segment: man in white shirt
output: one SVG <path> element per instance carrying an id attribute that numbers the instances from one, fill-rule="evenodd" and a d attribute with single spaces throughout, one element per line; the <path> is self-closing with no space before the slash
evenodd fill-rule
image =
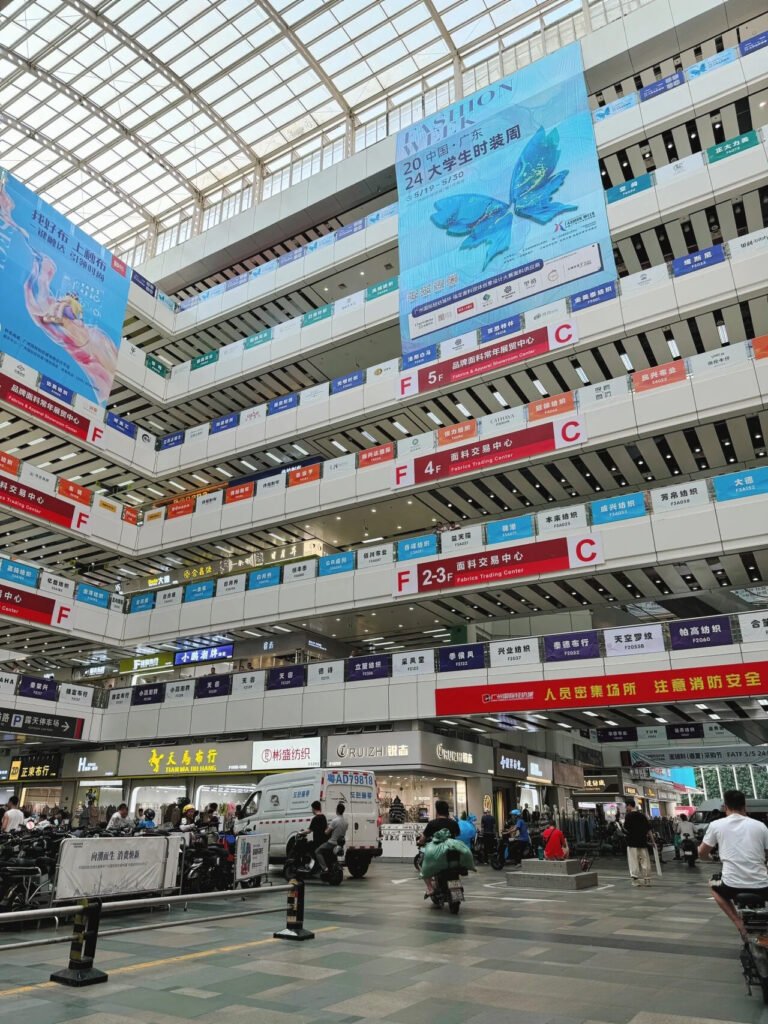
<path id="1" fill-rule="evenodd" d="M 111 817 L 107 825 L 107 830 L 114 832 L 125 832 L 130 831 L 133 827 L 132 822 L 128 820 L 128 808 L 125 803 L 121 803 L 115 812 Z"/>
<path id="2" fill-rule="evenodd" d="M 749 940 L 743 922 L 733 904 L 733 899 L 739 892 L 751 892 L 768 900 L 768 869 L 765 864 L 768 853 L 768 827 L 761 822 L 747 816 L 745 794 L 737 790 L 728 790 L 724 795 L 725 817 L 710 823 L 699 849 L 699 856 L 704 861 L 708 860 L 713 849 L 718 846 L 722 866 L 721 879 L 713 879 L 710 883 L 714 900 L 736 926 L 745 942 Z"/>
<path id="3" fill-rule="evenodd" d="M 22 827 L 24 822 L 24 814 L 18 807 L 18 798 L 14 796 L 9 799 L 7 808 L 3 816 L 1 828 L 3 833 L 7 833 Z"/>

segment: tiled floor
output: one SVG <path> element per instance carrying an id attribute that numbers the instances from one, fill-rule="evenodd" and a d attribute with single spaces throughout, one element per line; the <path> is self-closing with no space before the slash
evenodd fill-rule
<path id="1" fill-rule="evenodd" d="M 100 939 L 96 963 L 111 975 L 107 984 L 76 990 L 52 985 L 47 976 L 66 964 L 66 945 L 0 951 L 0 1018 L 39 1024 L 76 1021 L 85 1024 L 162 1024 L 199 1019 L 266 1024 L 640 1024 L 768 1024 L 760 993 L 748 997 L 739 971 L 737 934 L 709 900 L 703 867 L 695 875 L 682 866 L 671 864 L 649 890 L 632 889 L 620 862 L 600 862 L 600 889 L 576 893 L 508 889 L 503 876 L 482 868 L 467 884 L 468 900 L 456 918 L 423 902 L 422 887 L 410 865 L 374 865 L 367 880 L 346 880 L 341 888 L 307 887 L 307 925 L 317 931 L 314 942 L 293 943 L 271 940 L 271 933 L 283 923 L 284 894 L 258 898 L 258 906 L 279 905 L 281 914 L 193 922 L 208 912 L 230 915 L 243 909 L 239 901 L 172 910 L 177 926 L 154 931 L 122 932 L 146 921 L 167 922 L 168 913 L 104 919 L 103 929 L 118 931 Z M 9 945 L 48 933 L 0 933 L 0 945 Z"/>

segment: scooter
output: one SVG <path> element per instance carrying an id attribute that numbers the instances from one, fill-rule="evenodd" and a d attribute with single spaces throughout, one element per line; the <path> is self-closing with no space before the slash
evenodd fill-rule
<path id="1" fill-rule="evenodd" d="M 742 947 L 740 960 L 748 994 L 752 995 L 752 987 L 759 987 L 762 992 L 764 1004 L 768 1005 L 768 911 L 765 900 L 749 892 L 735 895 L 733 903 L 741 918 L 748 933 L 749 939 Z"/>
<path id="2" fill-rule="evenodd" d="M 283 874 L 286 880 L 318 880 L 333 886 L 340 885 L 344 877 L 343 870 L 338 861 L 337 852 L 340 847 L 336 847 L 331 851 L 324 851 L 324 856 L 327 866 L 324 872 L 314 855 L 314 849 L 308 838 L 308 833 L 299 833 L 296 838 L 283 868 Z"/>
<path id="3" fill-rule="evenodd" d="M 698 849 L 695 840 L 689 836 L 683 836 L 680 848 L 682 857 L 689 869 L 693 869 L 696 865 L 698 858 Z"/>
<path id="4" fill-rule="evenodd" d="M 460 855 L 455 851 L 448 851 L 447 856 L 448 867 L 436 875 L 433 880 L 433 890 L 430 896 L 433 905 L 440 908 L 447 904 L 451 914 L 457 915 L 460 911 L 461 904 L 464 900 L 464 889 L 460 878 L 468 874 L 468 869 L 460 867 Z"/>

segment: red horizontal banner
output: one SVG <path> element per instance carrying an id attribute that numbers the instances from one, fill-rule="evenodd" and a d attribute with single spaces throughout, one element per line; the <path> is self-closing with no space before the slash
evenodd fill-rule
<path id="1" fill-rule="evenodd" d="M 0 615 L 6 616 L 40 624 L 52 624 L 55 607 L 55 600 L 38 594 L 19 590 L 4 583 L 0 589 Z"/>
<path id="2" fill-rule="evenodd" d="M 74 506 L 70 503 L 22 483 L 15 479 L 10 479 L 0 475 L 0 505 L 26 513 L 63 527 L 70 528 L 73 522 Z"/>
<path id="3" fill-rule="evenodd" d="M 575 414 L 570 417 L 554 420 L 548 420 L 505 434 L 474 442 L 448 450 L 418 457 L 412 461 L 396 464 L 394 487 L 405 487 L 423 483 L 430 483 L 534 457 L 585 442 L 587 438 L 584 420 Z"/>
<path id="4" fill-rule="evenodd" d="M 401 377 L 401 397 L 437 389 L 471 379 L 476 376 L 495 371 L 575 343 L 578 338 L 575 325 L 569 321 L 545 326 L 505 338 L 429 366 L 420 368 L 417 375 L 409 376 L 405 373 Z"/>
<path id="5" fill-rule="evenodd" d="M 472 586 L 484 586 L 539 574 L 559 572 L 601 564 L 604 560 L 599 534 L 584 534 L 536 541 L 474 554 L 465 554 L 444 559 L 435 560 L 396 570 L 394 592 L 396 596 Z"/>
<path id="6" fill-rule="evenodd" d="M 608 674 L 596 676 L 444 688 L 436 689 L 436 715 L 441 716 L 484 714 L 498 712 L 536 712 L 600 707 L 618 705 L 640 705 L 709 699 L 728 699 L 753 696 L 768 692 L 768 661 L 702 666 L 626 674 Z"/>
<path id="7" fill-rule="evenodd" d="M 383 463 L 383 462 L 390 461 L 395 458 L 395 446 L 393 442 L 389 442 L 369 449 L 362 450 L 358 455 L 358 468 L 365 468 Z"/>
<path id="8" fill-rule="evenodd" d="M 49 397 L 4 374 L 0 374 L 0 400 L 26 413 L 47 424 L 52 425 L 80 439 L 87 440 L 90 423 L 87 419 L 68 406 L 59 403 Z"/>

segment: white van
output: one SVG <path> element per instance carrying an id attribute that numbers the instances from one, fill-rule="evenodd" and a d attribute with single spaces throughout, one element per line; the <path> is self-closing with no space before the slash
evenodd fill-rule
<path id="1" fill-rule="evenodd" d="M 381 855 L 378 824 L 379 814 L 375 773 L 364 770 L 318 769 L 271 774 L 265 776 L 243 806 L 243 817 L 234 824 L 235 834 L 251 831 L 270 835 L 270 856 L 280 861 L 289 855 L 297 833 L 306 829 L 313 815 L 311 804 L 318 799 L 329 822 L 334 815 L 338 802 L 346 806 L 345 816 L 349 822 L 345 846 L 345 864 L 352 876 L 358 878 L 365 875 L 373 858 Z"/>

